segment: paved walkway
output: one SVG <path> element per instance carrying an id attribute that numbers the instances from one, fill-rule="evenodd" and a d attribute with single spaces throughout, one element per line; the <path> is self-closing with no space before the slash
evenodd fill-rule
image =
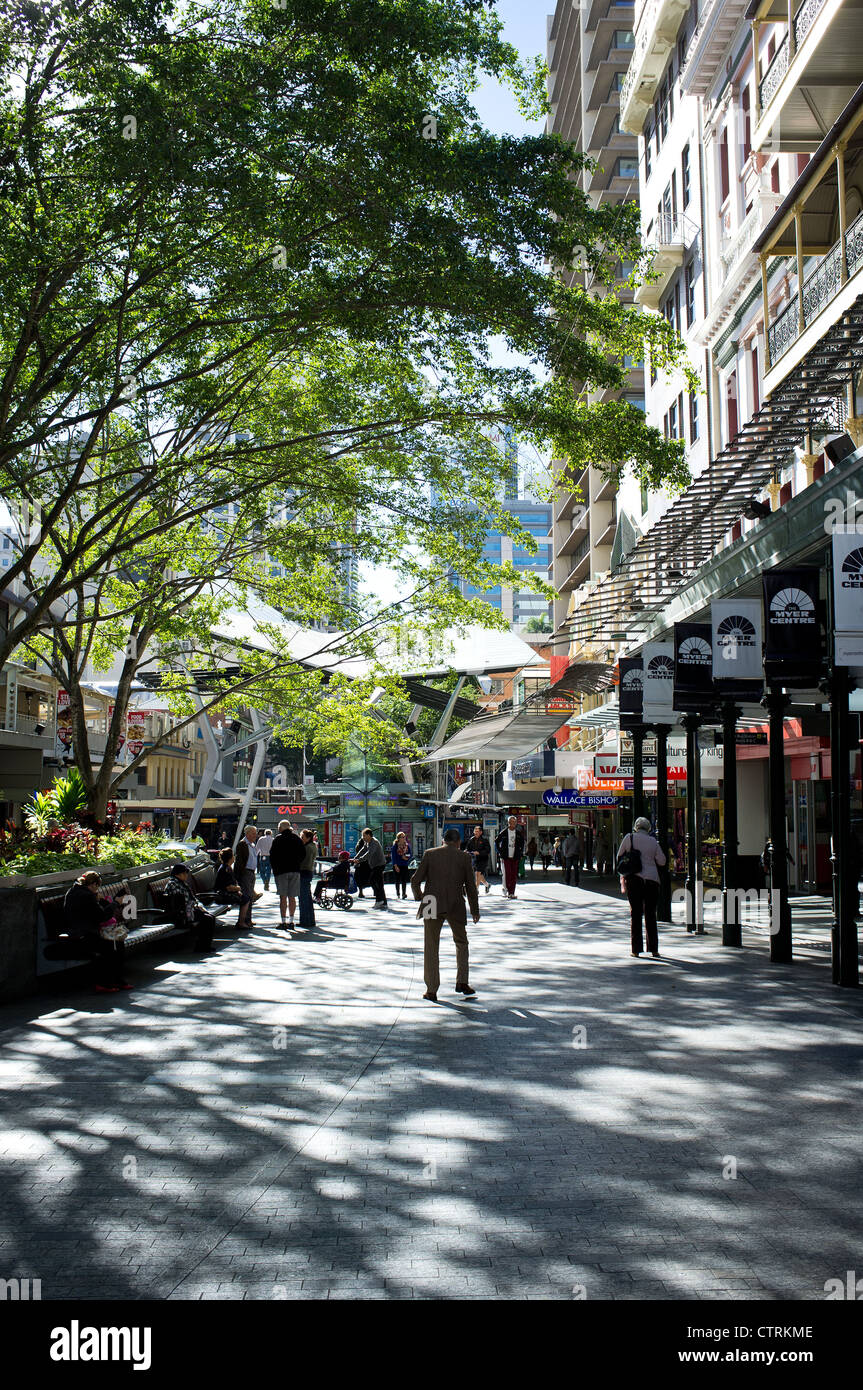
<path id="1" fill-rule="evenodd" d="M 238 939 L 227 928 L 217 956 L 138 959 L 129 972 L 140 988 L 122 997 L 73 993 L 7 1007 L 0 1013 L 0 1085 L 6 1118 L 0 1161 L 0 1276 L 41 1278 L 43 1298 L 461 1298 L 823 1299 L 825 1281 L 863 1267 L 860 1199 L 863 997 L 831 987 L 823 958 L 771 967 L 763 944 L 724 950 L 715 932 L 694 939 L 677 927 L 664 930 L 661 961 L 630 958 L 623 904 L 585 891 L 531 882 L 511 904 L 493 890 L 471 935 L 476 1003 L 454 996 L 454 948 L 445 941 L 440 1004 L 423 1002 L 421 936 L 410 904 L 319 914 L 316 934 L 278 933 L 270 894 L 253 936 Z"/>

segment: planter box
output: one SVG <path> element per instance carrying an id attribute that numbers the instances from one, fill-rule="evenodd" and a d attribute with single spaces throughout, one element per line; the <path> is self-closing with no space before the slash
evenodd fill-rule
<path id="1" fill-rule="evenodd" d="M 0 1003 L 34 994 L 42 976 L 78 966 L 69 962 L 44 960 L 43 949 L 47 938 L 39 904 L 42 898 L 57 896 L 72 884 L 86 868 L 77 868 L 40 876 L 15 875 L 0 879 Z M 153 877 L 163 877 L 177 859 L 173 856 L 165 860 L 122 870 L 107 864 L 96 866 L 106 885 L 124 880 L 128 882 L 139 907 L 147 907 L 147 882 Z M 186 862 L 192 873 L 213 872 L 212 862 L 208 855 L 200 854 Z"/>

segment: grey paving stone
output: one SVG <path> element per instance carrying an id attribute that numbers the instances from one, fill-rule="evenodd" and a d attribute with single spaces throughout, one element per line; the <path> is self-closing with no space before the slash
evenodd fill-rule
<path id="1" fill-rule="evenodd" d="M 545 882 L 527 885 L 513 905 L 491 894 L 470 937 L 477 1002 L 465 1006 L 443 985 L 437 1009 L 421 1000 L 421 953 L 410 911 L 396 906 L 380 921 L 361 903 L 331 942 L 286 942 L 269 928 L 276 914 L 271 893 L 260 910 L 261 928 L 201 962 L 178 961 L 169 976 L 139 958 L 131 967 L 138 988 L 122 1005 L 92 1013 L 89 998 L 51 999 L 7 1007 L 0 1016 L 0 1100 L 7 1118 L 0 1155 L 0 1277 L 26 1272 L 59 1299 L 570 1299 L 580 1283 L 592 1299 L 821 1299 L 825 1280 L 861 1266 L 858 1155 L 863 1085 L 858 1063 L 862 1000 L 833 990 L 824 958 L 771 968 L 761 938 L 737 953 L 664 927 L 662 971 L 630 961 L 621 903 Z M 721 1178 L 727 1155 L 737 1158 L 738 1178 Z M 574 1026 L 587 1027 L 587 1047 L 572 1047 Z M 286 1048 L 272 1048 L 275 1026 L 286 1027 Z M 444 977 L 453 967 L 451 943 L 443 943 Z"/>

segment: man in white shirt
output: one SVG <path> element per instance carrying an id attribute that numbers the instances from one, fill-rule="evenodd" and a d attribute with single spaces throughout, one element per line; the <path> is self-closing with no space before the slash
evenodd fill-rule
<path id="1" fill-rule="evenodd" d="M 516 898 L 515 889 L 519 864 L 524 854 L 525 840 L 523 830 L 519 827 L 515 816 L 509 816 L 506 829 L 500 832 L 495 843 L 498 857 L 502 865 L 503 877 L 503 895 L 509 898 Z"/>

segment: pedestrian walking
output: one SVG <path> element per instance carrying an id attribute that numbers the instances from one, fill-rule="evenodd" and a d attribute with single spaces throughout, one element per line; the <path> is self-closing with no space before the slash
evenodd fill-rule
<path id="1" fill-rule="evenodd" d="M 264 889 L 268 891 L 270 886 L 271 872 L 270 854 L 274 837 L 271 830 L 267 829 L 259 835 L 255 845 L 256 851 L 257 863 Z"/>
<path id="2" fill-rule="evenodd" d="M 425 999 L 436 1002 L 440 982 L 439 953 L 440 933 L 444 921 L 449 922 L 456 950 L 456 991 L 467 997 L 475 997 L 475 991 L 469 983 L 469 946 L 466 928 L 466 899 L 470 906 L 473 923 L 479 922 L 480 913 L 475 875 L 470 856 L 462 849 L 460 833 L 453 826 L 445 832 L 443 846 L 426 851 L 410 882 L 414 896 L 420 903 L 417 915 L 424 923 L 424 961 Z"/>
<path id="3" fill-rule="evenodd" d="M 257 866 L 257 857 L 256 844 L 258 832 L 256 826 L 250 824 L 245 827 L 244 834 L 239 843 L 235 857 L 234 868 L 240 887 L 249 898 L 249 903 L 245 924 L 250 929 L 253 925 L 252 917 L 254 901 L 261 895 L 256 890 Z"/>
<path id="4" fill-rule="evenodd" d="M 601 828 L 596 835 L 594 843 L 596 870 L 598 876 L 610 871 L 610 849 L 608 836 L 605 830 Z"/>
<path id="5" fill-rule="evenodd" d="M 476 886 L 484 886 L 486 895 L 491 889 L 487 877 L 488 868 L 491 855 L 491 846 L 480 825 L 475 825 L 471 837 L 467 840 L 466 849 L 471 858 L 474 870 Z"/>
<path id="6" fill-rule="evenodd" d="M 498 857 L 502 865 L 503 879 L 503 895 L 511 899 L 516 897 L 515 890 L 519 864 L 524 852 L 524 832 L 518 825 L 516 817 L 510 815 L 506 828 L 499 833 L 495 843 Z"/>
<path id="7" fill-rule="evenodd" d="M 579 886 L 580 879 L 579 872 L 581 855 L 578 837 L 574 831 L 570 830 L 563 842 L 562 849 L 564 872 L 564 881 L 569 886 Z"/>
<path id="8" fill-rule="evenodd" d="M 356 851 L 354 862 L 366 866 L 369 871 L 369 880 L 374 896 L 374 907 L 386 909 L 387 905 L 383 875 L 386 862 L 386 857 L 380 841 L 376 839 L 371 828 L 367 827 L 362 830 L 362 843 Z"/>
<path id="9" fill-rule="evenodd" d="M 407 900 L 407 888 L 410 881 L 410 872 L 411 850 L 405 832 L 399 832 L 391 847 L 391 858 L 393 869 L 396 894 L 397 899 L 401 897 Z"/>
<path id="10" fill-rule="evenodd" d="M 532 873 L 534 868 L 534 862 L 537 856 L 538 848 L 536 837 L 532 836 L 527 843 L 527 857 Z"/>
<path id="11" fill-rule="evenodd" d="M 278 835 L 274 838 L 270 856 L 276 888 L 280 901 L 280 927 L 287 930 L 295 927 L 294 918 L 301 885 L 300 873 L 306 858 L 306 851 L 303 841 L 294 832 L 289 822 L 285 820 L 279 823 Z"/>
<path id="12" fill-rule="evenodd" d="M 552 851 L 552 862 L 557 867 L 563 867 L 563 854 L 561 837 L 557 836 L 554 840 Z"/>
<path id="13" fill-rule="evenodd" d="M 655 959 L 659 957 L 656 911 L 660 884 L 659 869 L 666 865 L 666 857 L 650 830 L 650 821 L 644 816 L 635 820 L 632 832 L 623 837 L 618 850 L 617 870 L 620 875 L 621 891 L 629 899 L 631 918 L 631 954 L 639 957 L 644 949 L 642 918 L 647 941 L 647 948 Z"/>
<path id="14" fill-rule="evenodd" d="M 316 922 L 311 886 L 318 850 L 312 830 L 304 829 L 301 833 L 304 850 L 304 857 L 300 871 L 299 924 L 301 930 L 314 930 Z"/>
<path id="15" fill-rule="evenodd" d="M 542 871 L 544 875 L 547 875 L 552 853 L 551 844 L 547 836 L 541 839 L 540 844 L 540 854 L 542 865 Z"/>

